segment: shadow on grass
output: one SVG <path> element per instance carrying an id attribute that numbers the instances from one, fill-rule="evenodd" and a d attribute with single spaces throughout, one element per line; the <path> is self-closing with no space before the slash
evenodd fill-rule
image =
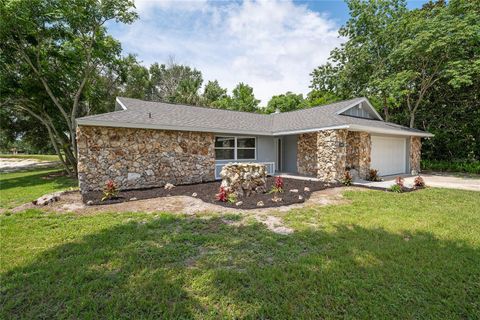
<path id="1" fill-rule="evenodd" d="M 53 183 L 58 188 L 66 188 L 78 185 L 77 184 L 77 180 L 67 176 L 63 176 L 53 177 L 49 179 L 44 178 L 50 174 L 55 174 L 60 173 L 63 171 L 48 170 L 48 168 L 42 170 L 41 173 L 34 173 L 39 171 L 39 169 L 22 172 L 18 172 L 20 176 L 14 176 L 10 178 L 0 179 L 0 190 L 7 190 L 11 188 L 24 187 L 35 187 Z M 20 175 L 24 173 L 26 175 Z"/>
<path id="2" fill-rule="evenodd" d="M 480 314 L 480 252 L 460 242 L 438 240 L 429 233 L 393 234 L 381 229 L 367 229 L 353 225 L 338 225 L 334 232 L 314 231 L 299 232 L 286 236 L 272 233 L 259 224 L 237 227 L 226 224 L 219 218 L 204 219 L 167 216 L 162 216 L 147 223 L 129 222 L 86 237 L 80 241 L 59 246 L 38 256 L 28 265 L 14 269 L 1 275 L 1 318 L 126 318 L 271 318 L 478 318 Z"/>

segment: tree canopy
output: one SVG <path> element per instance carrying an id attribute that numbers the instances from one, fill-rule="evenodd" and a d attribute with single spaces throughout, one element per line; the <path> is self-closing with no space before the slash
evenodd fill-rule
<path id="1" fill-rule="evenodd" d="M 90 89 L 95 88 L 97 80 L 101 79 L 104 74 L 116 73 L 121 59 L 121 44 L 106 33 L 105 22 L 112 20 L 124 23 L 132 23 L 137 17 L 132 0 L 91 1 L 87 0 L 61 1 L 21 0 L 6 0 L 1 3 L 0 12 L 0 48 L 1 52 L 0 69 L 2 108 L 9 108 L 35 119 L 46 128 L 51 143 L 68 172 L 76 173 L 76 138 L 75 119 L 80 115 L 87 114 L 93 106 L 88 104 Z"/>
<path id="2" fill-rule="evenodd" d="M 110 21 L 128 24 L 137 19 L 132 0 L 47 0 L 4 0 L 0 5 L 0 149 L 7 150 L 16 144 L 27 150 L 57 152 L 67 172 L 76 173 L 76 142 L 75 121 L 76 117 L 114 110 L 115 96 L 260 113 L 284 112 L 321 105 L 365 95 L 387 120 L 429 131 L 436 135 L 433 139 L 425 141 L 424 153 L 427 158 L 447 160 L 456 159 L 478 160 L 480 156 L 480 116 L 479 112 L 480 72 L 480 0 L 431 1 L 419 9 L 408 10 L 405 0 L 346 0 L 351 16 L 338 33 L 347 40 L 331 52 L 328 62 L 314 69 L 311 74 L 311 90 L 305 98 L 302 94 L 290 92 L 274 96 L 262 106 L 254 94 L 254 88 L 241 82 L 230 93 L 215 79 L 205 83 L 201 70 L 173 61 L 145 65 L 134 55 L 123 55 L 120 42 L 108 34 L 105 24 Z"/>
<path id="3" fill-rule="evenodd" d="M 345 43 L 332 51 L 328 62 L 313 70 L 311 87 L 315 90 L 333 92 L 343 99 L 366 95 L 379 110 L 383 111 L 385 118 L 405 125 L 435 132 L 439 132 L 440 127 L 458 125 L 457 120 L 449 117 L 438 118 L 435 112 L 450 110 L 451 114 L 456 114 L 460 105 L 464 111 L 478 108 L 475 91 L 480 77 L 480 1 L 457 0 L 429 2 L 420 9 L 408 10 L 404 0 L 346 0 L 350 10 L 350 18 L 340 30 L 340 34 L 348 39 Z M 464 153 L 454 150 L 451 141 L 463 141 L 462 133 L 470 132 L 471 152 L 478 160 L 479 154 L 477 145 L 480 138 L 478 131 L 466 129 L 459 131 L 451 131 L 449 159 L 464 158 Z M 438 146 L 445 146 L 445 136 L 441 133 L 427 144 L 426 152 L 435 158 L 443 157 L 445 150 Z M 478 123 L 478 113 L 473 112 L 469 115 L 474 118 L 471 122 L 462 123 L 467 127 L 472 123 Z M 449 104 L 455 100 L 457 104 Z"/>

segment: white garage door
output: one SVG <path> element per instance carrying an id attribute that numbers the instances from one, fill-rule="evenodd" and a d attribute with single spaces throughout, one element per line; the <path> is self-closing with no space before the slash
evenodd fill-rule
<path id="1" fill-rule="evenodd" d="M 390 175 L 404 173 L 406 172 L 406 138 L 371 136 L 371 168 L 378 170 L 379 175 Z"/>

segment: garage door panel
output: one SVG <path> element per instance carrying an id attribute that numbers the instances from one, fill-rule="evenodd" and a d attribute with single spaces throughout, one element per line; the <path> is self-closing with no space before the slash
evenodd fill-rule
<path id="1" fill-rule="evenodd" d="M 371 139 L 372 144 L 371 149 L 371 168 L 378 170 L 379 175 L 389 175 L 405 173 L 406 171 L 406 138 L 372 136 Z"/>

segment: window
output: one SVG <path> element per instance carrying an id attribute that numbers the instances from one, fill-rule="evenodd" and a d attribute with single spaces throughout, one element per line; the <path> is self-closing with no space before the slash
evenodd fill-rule
<path id="1" fill-rule="evenodd" d="M 251 159 L 255 159 L 255 138 L 245 138 L 241 137 L 243 138 L 238 138 L 236 139 L 237 155 L 237 159 L 242 160 Z"/>
<path id="2" fill-rule="evenodd" d="M 233 137 L 216 137 L 215 140 L 215 155 L 217 160 L 234 160 L 235 158 L 235 138 Z"/>
<path id="3" fill-rule="evenodd" d="M 256 157 L 256 139 L 252 137 L 215 137 L 215 152 L 216 160 L 254 160 Z"/>

